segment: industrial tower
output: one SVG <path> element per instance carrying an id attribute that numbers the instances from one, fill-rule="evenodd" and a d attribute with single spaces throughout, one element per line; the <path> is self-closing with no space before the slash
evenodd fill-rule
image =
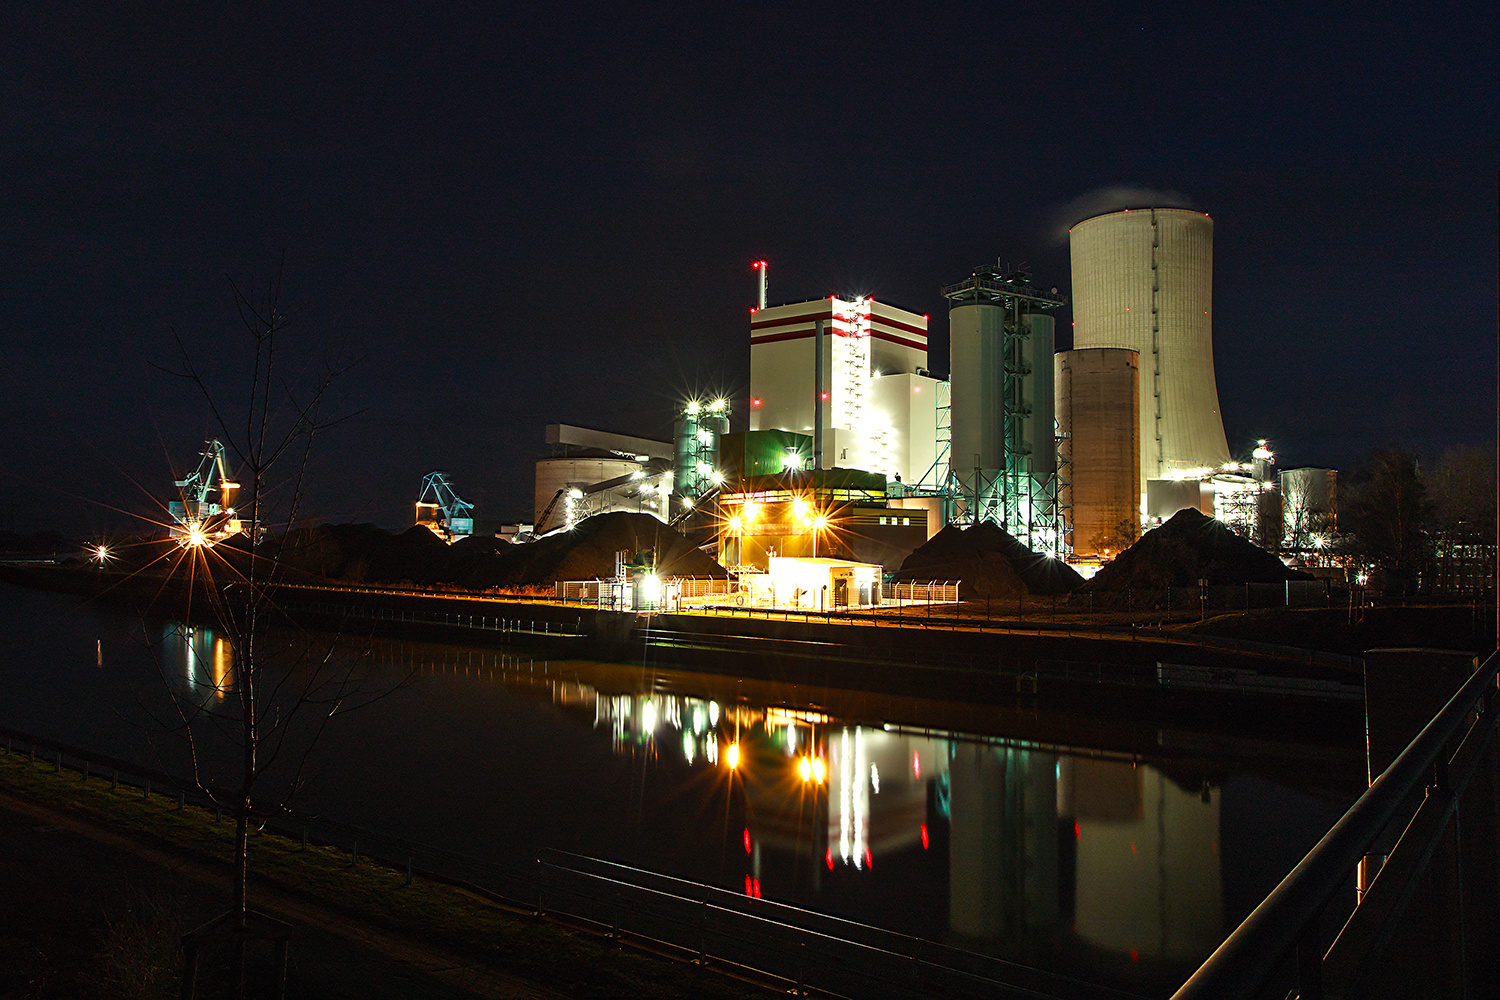
<path id="1" fill-rule="evenodd" d="M 1073 349 L 1122 348 L 1139 352 L 1140 494 L 1146 495 L 1148 480 L 1199 479 L 1219 471 L 1230 459 L 1217 396 L 1212 347 L 1212 222 L 1205 212 L 1149 207 L 1125 210 L 1084 220 L 1070 230 L 1074 332 Z"/>
<path id="2" fill-rule="evenodd" d="M 949 520 L 994 521 L 1035 551 L 1062 555 L 1063 537 L 1059 508 L 1053 396 L 1054 319 L 1048 313 L 1064 304 L 1054 289 L 1050 294 L 1032 286 L 1028 274 L 987 266 L 941 291 L 950 302 L 951 438 L 949 459 L 951 488 L 963 501 L 963 514 Z"/>

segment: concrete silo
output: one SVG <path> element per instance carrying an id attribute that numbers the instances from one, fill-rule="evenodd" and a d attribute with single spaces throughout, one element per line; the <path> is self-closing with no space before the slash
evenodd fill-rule
<path id="1" fill-rule="evenodd" d="M 674 493 L 683 498 L 697 498 L 720 482 L 720 438 L 729 431 L 729 404 L 726 398 L 717 398 L 710 401 L 691 401 L 685 404 L 675 423 Z"/>
<path id="2" fill-rule="evenodd" d="M 1097 348 L 1061 352 L 1056 355 L 1056 407 L 1059 448 L 1064 464 L 1061 470 L 1061 496 L 1067 543 L 1076 557 L 1108 559 L 1138 539 L 1140 526 L 1138 481 L 1140 464 L 1139 377 L 1139 352 L 1120 348 Z"/>
<path id="3" fill-rule="evenodd" d="M 1212 222 L 1206 214 L 1183 209 L 1129 209 L 1084 220 L 1070 230 L 1075 349 L 1118 348 L 1140 352 L 1140 449 L 1139 493 L 1146 493 L 1146 481 L 1201 475 L 1230 461 L 1217 395 L 1212 348 Z"/>
<path id="4" fill-rule="evenodd" d="M 949 463 L 954 488 L 964 499 L 968 521 L 991 520 L 1038 551 L 1057 551 L 1062 542 L 1056 499 L 1056 454 L 1052 364 L 1055 330 L 1050 311 L 1063 304 L 1061 298 L 1030 286 L 1028 275 L 984 267 L 942 291 L 949 301 L 951 421 Z"/>

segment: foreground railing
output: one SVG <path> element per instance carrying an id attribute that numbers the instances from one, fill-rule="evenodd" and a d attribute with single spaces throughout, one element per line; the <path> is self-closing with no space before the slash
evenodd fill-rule
<path id="1" fill-rule="evenodd" d="M 1500 653 L 1494 653 L 1463 685 L 1327 834 L 1174 995 L 1173 1000 L 1225 1000 L 1255 997 L 1295 957 L 1298 992 L 1301 998 L 1380 995 L 1368 980 L 1375 963 L 1387 946 L 1470 780 L 1487 765 L 1486 751 L 1500 718 L 1494 702 Z M 1408 798 L 1426 785 L 1426 797 L 1330 950 L 1323 954 L 1319 918 L 1337 893 L 1352 891 L 1354 872 Z M 1456 752 L 1449 757 L 1445 750 L 1477 711 Z M 1493 948 L 1493 941 L 1470 942 L 1471 947 Z"/>

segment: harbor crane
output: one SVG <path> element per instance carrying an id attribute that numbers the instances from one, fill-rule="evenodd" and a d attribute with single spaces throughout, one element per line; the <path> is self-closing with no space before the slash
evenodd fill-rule
<path id="1" fill-rule="evenodd" d="M 241 531 L 243 526 L 234 506 L 234 496 L 240 485 L 228 475 L 224 446 L 218 439 L 207 440 L 198 467 L 184 478 L 174 480 L 179 498 L 168 502 L 168 511 L 174 522 L 169 528 L 170 536 L 185 547 L 207 546 Z"/>
<path id="2" fill-rule="evenodd" d="M 460 537 L 471 535 L 473 531 L 473 519 L 470 515 L 474 505 L 461 500 L 454 491 L 446 473 L 434 470 L 425 477 L 421 494 L 416 504 L 416 524 L 427 527 L 450 544 Z"/>

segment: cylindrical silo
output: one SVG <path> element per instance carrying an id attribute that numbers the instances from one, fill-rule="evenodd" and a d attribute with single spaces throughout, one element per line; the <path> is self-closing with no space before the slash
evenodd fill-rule
<path id="1" fill-rule="evenodd" d="M 535 532 L 541 533 L 564 524 L 567 500 L 566 493 L 553 504 L 559 490 L 584 489 L 592 485 L 641 471 L 643 467 L 641 462 L 616 456 L 570 457 L 539 459 L 536 464 L 535 491 Z M 543 515 L 550 505 L 552 510 L 543 523 Z"/>
<path id="2" fill-rule="evenodd" d="M 727 401 L 721 399 L 710 403 L 691 402 L 684 407 L 675 424 L 674 492 L 681 497 L 697 497 L 712 485 L 714 472 L 719 471 L 719 443 L 722 436 L 728 432 Z"/>
<path id="3" fill-rule="evenodd" d="M 953 306 L 949 314 L 951 428 L 949 462 L 953 473 L 964 485 L 967 494 L 992 482 L 1004 465 L 1004 391 L 1005 309 L 991 302 L 969 302 Z M 983 482 L 975 483 L 976 469 Z"/>
<path id="4" fill-rule="evenodd" d="M 1300 468 L 1280 471 L 1278 485 L 1281 503 L 1283 543 L 1294 549 L 1316 547 L 1320 539 L 1326 544 L 1328 535 L 1336 526 L 1337 500 L 1337 471 L 1329 468 Z"/>
<path id="5" fill-rule="evenodd" d="M 1144 494 L 1146 481 L 1218 469 L 1230 460 L 1217 396 L 1212 347 L 1212 222 L 1206 214 L 1182 209 L 1129 209 L 1085 220 L 1072 227 L 1070 238 L 1075 349 L 1116 348 L 1139 352 L 1140 470 L 1138 492 Z"/>
<path id="6" fill-rule="evenodd" d="M 1139 496 L 1139 353 L 1118 347 L 1062 351 L 1055 356 L 1055 392 L 1059 445 L 1065 463 L 1061 471 L 1067 542 L 1077 557 L 1108 559 L 1134 542 L 1139 534 L 1140 519 Z"/>
<path id="7" fill-rule="evenodd" d="M 1029 415 L 1024 428 L 1024 444 L 1030 455 L 1032 476 L 1038 484 L 1046 484 L 1057 471 L 1057 454 L 1055 420 L 1055 372 L 1052 366 L 1055 350 L 1055 321 L 1053 315 L 1035 312 L 1023 314 L 1022 320 L 1030 334 L 1025 340 L 1023 364 L 1033 375 L 1025 381 L 1024 406 Z"/>

